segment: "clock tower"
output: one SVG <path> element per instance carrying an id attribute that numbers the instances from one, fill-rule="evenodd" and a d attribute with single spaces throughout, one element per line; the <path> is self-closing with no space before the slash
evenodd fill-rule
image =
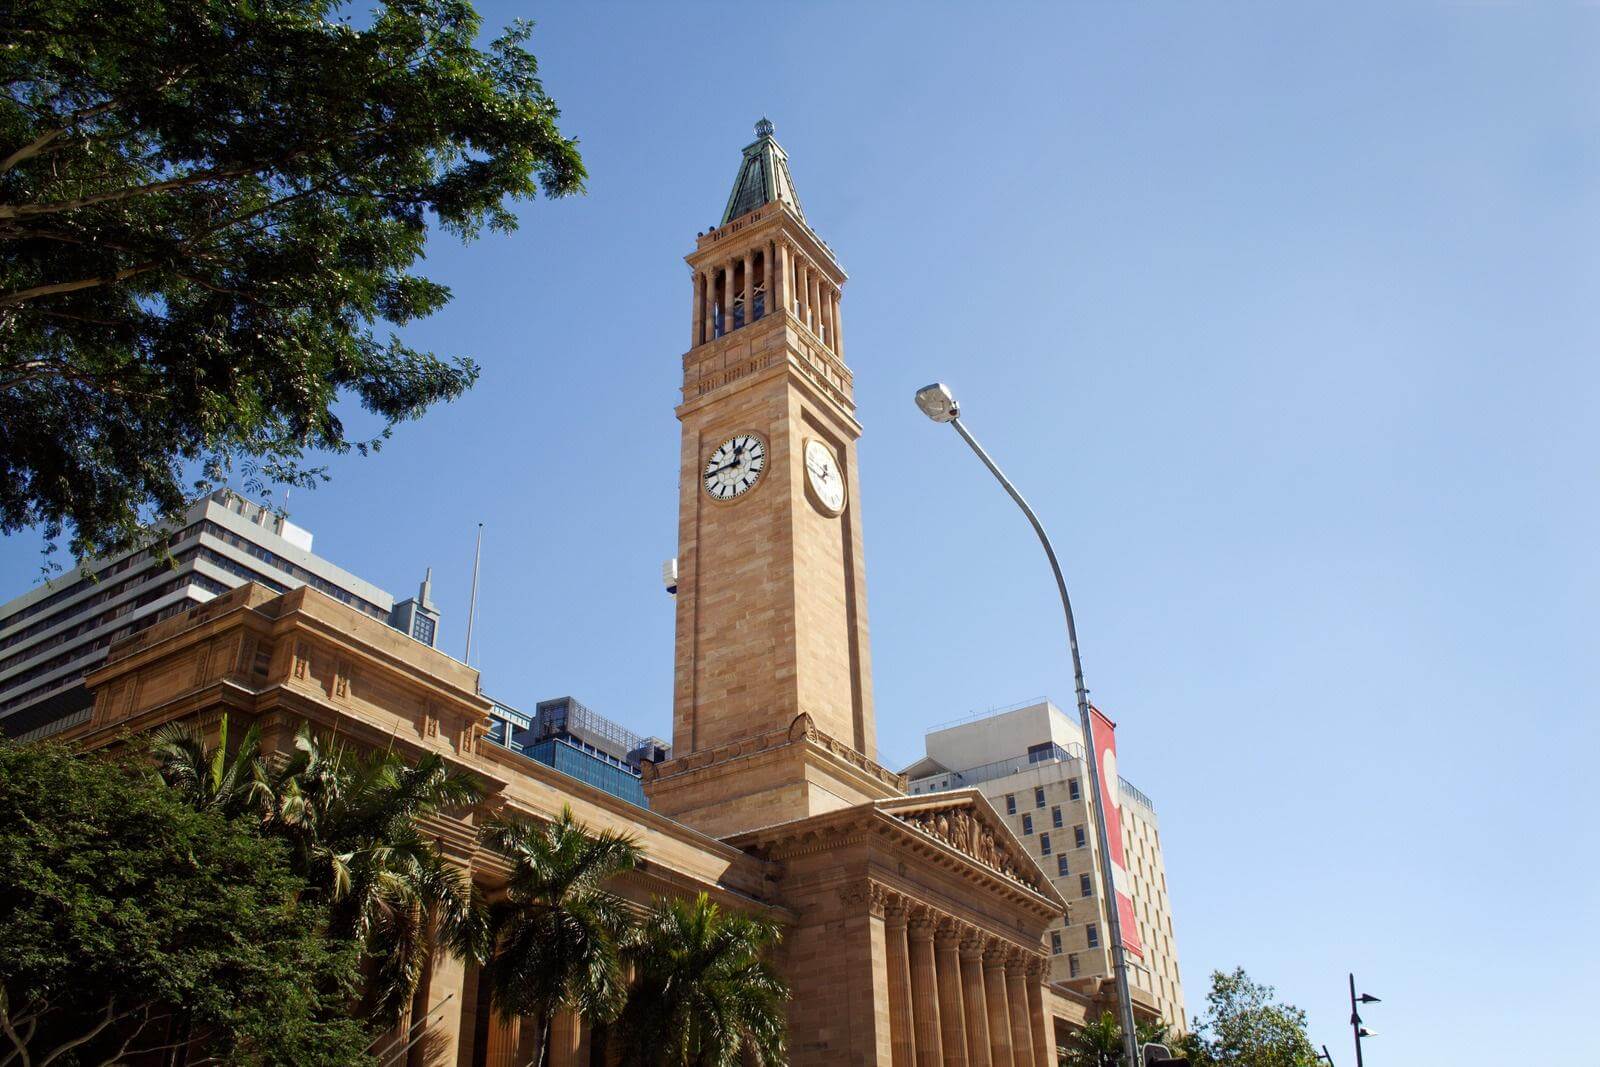
<path id="1" fill-rule="evenodd" d="M 673 757 L 645 774 L 653 808 L 719 837 L 900 794 L 905 780 L 877 766 L 871 686 L 855 420 L 851 372 L 845 364 L 839 301 L 846 278 L 830 247 L 810 228 L 771 123 L 762 119 L 744 156 L 719 227 L 699 235 L 688 261 L 692 291 L 691 344 L 682 361 L 680 493 Z"/>

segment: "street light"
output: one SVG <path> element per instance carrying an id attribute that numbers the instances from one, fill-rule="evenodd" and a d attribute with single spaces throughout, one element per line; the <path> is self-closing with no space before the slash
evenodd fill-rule
<path id="1" fill-rule="evenodd" d="M 1071 603 L 1057 557 L 1046 532 L 1033 510 L 960 420 L 960 408 L 949 388 L 940 382 L 918 389 L 915 398 L 918 408 L 934 422 L 951 424 L 1025 514 L 1042 544 L 1052 570 L 1063 607 L 1073 668 L 1080 723 L 1087 751 L 1085 761 L 1089 779 L 1089 804 L 1094 814 L 1093 825 L 1100 857 L 1101 889 L 1112 946 L 1116 988 L 1126 1064 L 1132 1065 L 1144 1062 L 1139 1053 L 1120 918 L 1111 866 L 1111 854 L 1105 813 L 1099 799 L 1110 794 L 1101 790 L 1099 763 L 1095 753 L 1091 717 Z"/>
<path id="2" fill-rule="evenodd" d="M 1357 1067 L 1364 1067 L 1363 1061 L 1362 1042 L 1363 1037 L 1376 1036 L 1376 1032 L 1364 1027 L 1359 1012 L 1359 1005 L 1381 1002 L 1379 998 L 1364 993 L 1357 995 L 1353 973 L 1349 973 L 1349 985 L 1352 1011 L 1350 1021 L 1354 1034 Z"/>

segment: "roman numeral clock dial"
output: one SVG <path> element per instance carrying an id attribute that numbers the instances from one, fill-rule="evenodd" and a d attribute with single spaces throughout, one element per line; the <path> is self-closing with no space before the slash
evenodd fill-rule
<path id="1" fill-rule="evenodd" d="M 729 438 L 715 449 L 704 467 L 703 482 L 707 494 L 717 501 L 729 501 L 746 493 L 758 483 L 764 470 L 766 457 L 766 444 L 758 434 L 742 433 Z"/>

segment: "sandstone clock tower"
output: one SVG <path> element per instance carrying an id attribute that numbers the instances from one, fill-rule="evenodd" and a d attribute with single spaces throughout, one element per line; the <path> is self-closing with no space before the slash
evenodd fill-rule
<path id="1" fill-rule="evenodd" d="M 856 443 L 862 429 L 855 420 L 851 372 L 845 364 L 839 302 L 846 277 L 828 246 L 808 225 L 772 124 L 762 119 L 744 156 L 719 227 L 700 235 L 688 261 L 692 287 L 691 344 L 683 359 L 679 534 L 673 758 L 646 773 L 653 808 L 719 836 L 900 794 L 904 780 L 876 765 Z"/>

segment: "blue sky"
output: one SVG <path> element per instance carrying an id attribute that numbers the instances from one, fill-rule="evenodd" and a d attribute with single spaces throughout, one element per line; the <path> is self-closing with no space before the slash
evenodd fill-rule
<path id="1" fill-rule="evenodd" d="M 1032 499 L 1056 538 L 1076 601 L 1089 686 L 1118 723 L 1123 770 L 1159 807 L 1188 1006 L 1200 1010 L 1208 971 L 1240 964 L 1310 1013 L 1313 1036 L 1350 1063 L 1345 971 L 1377 995 L 1368 1065 L 1452 1062 L 1492 1065 L 1594 1013 L 1600 997 L 1595 800 L 1585 784 L 1596 748 L 1600 343 L 1600 9 L 1583 3 L 1459 4 L 687 5 L 488 5 L 488 21 L 536 17 L 535 50 L 592 174 L 587 197 L 525 206 L 521 232 L 464 247 L 437 239 L 425 267 L 456 299 L 407 338 L 482 362 L 483 380 L 468 397 L 403 430 L 379 457 L 334 463 L 335 482 L 292 502 L 321 554 L 403 596 L 431 564 L 449 649 L 459 656 L 476 523 L 486 523 L 479 645 L 486 690 L 516 705 L 567 692 L 642 731 L 670 733 L 672 610 L 657 571 L 675 551 L 677 428 L 672 412 L 691 298 L 683 254 L 719 215 L 756 117 L 775 121 L 809 217 L 852 274 L 842 309 L 859 410 L 873 661 L 882 762 L 910 763 L 929 724 L 1042 694 L 1070 702 L 1070 675 L 1048 572 L 1026 525 L 954 435 L 916 414 L 911 392 L 936 377 L 954 385 L 975 431 Z M 38 573 L 37 538 L 0 543 L 9 597 Z"/>

